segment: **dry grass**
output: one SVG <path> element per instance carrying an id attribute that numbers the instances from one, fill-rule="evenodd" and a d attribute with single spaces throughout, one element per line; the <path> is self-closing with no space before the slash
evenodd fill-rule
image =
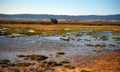
<path id="1" fill-rule="evenodd" d="M 84 28 L 82 29 L 87 28 L 85 29 L 90 28 L 92 28 L 96 30 L 97 29 L 103 29 L 113 31 L 120 31 L 120 27 L 118 26 L 88 26 L 74 25 L 59 25 L 61 24 L 55 25 L 47 25 L 33 24 L 35 25 L 31 24 L 0 24 L 0 27 L 4 27 L 17 28 L 29 28 L 39 30 L 61 30 L 67 28 L 77 29 L 81 29 Z"/>
<path id="2" fill-rule="evenodd" d="M 39 30 L 59 30 L 59 26 L 55 25 L 46 25 L 34 24 L 36 25 L 30 24 L 0 24 L 1 27 L 5 27 L 16 28 L 29 28 Z"/>
<path id="3" fill-rule="evenodd" d="M 58 19 L 58 23 L 64 25 L 66 24 L 69 25 L 67 24 L 72 25 L 95 25 L 100 26 L 109 25 L 116 26 L 120 26 L 120 21 L 91 21 L 83 20 L 85 21 L 77 20 L 62 20 Z M 47 25 L 54 24 L 49 20 L 51 19 L 39 20 L 19 20 L 21 19 L 17 20 L 10 20 L 4 19 L 0 19 L 0 24 L 40 24 Z"/>
<path id="4" fill-rule="evenodd" d="M 106 52 L 106 54 L 104 54 L 94 57 L 90 58 L 92 57 L 86 57 L 83 62 L 81 61 L 80 61 L 76 63 L 81 70 L 88 70 L 86 71 L 92 70 L 89 72 L 119 72 L 120 70 L 120 51 L 109 51 L 111 52 Z M 91 63 L 89 64 L 84 64 L 86 63 Z"/>

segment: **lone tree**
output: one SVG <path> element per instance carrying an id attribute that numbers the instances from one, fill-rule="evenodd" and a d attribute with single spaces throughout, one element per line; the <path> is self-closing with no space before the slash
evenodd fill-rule
<path id="1" fill-rule="evenodd" d="M 50 21 L 51 19 L 51 23 L 56 24 L 58 24 L 58 20 L 55 18 L 51 18 Z"/>

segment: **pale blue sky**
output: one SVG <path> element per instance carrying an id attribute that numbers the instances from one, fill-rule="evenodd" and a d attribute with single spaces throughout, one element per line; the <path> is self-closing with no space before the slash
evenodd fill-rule
<path id="1" fill-rule="evenodd" d="M 19 14 L 23 13 L 34 14 L 50 14 L 65 15 L 103 15 L 116 14 L 120 14 L 120 0 L 0 0 L 0 13 L 9 14 Z"/>

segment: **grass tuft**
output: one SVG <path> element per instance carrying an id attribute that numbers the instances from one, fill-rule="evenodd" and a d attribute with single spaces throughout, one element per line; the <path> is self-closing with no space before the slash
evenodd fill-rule
<path id="1" fill-rule="evenodd" d="M 104 40 L 104 41 L 109 39 L 109 37 L 107 36 L 101 36 L 100 39 Z"/>
<path id="2" fill-rule="evenodd" d="M 30 58 L 30 60 L 32 60 L 39 61 L 44 60 L 48 58 L 47 56 L 41 55 L 31 54 L 33 55 L 17 55 L 17 57 L 22 58 L 22 57 L 26 58 Z"/>
<path id="3" fill-rule="evenodd" d="M 56 53 L 59 57 L 59 55 L 64 55 L 65 53 L 60 51 Z"/>

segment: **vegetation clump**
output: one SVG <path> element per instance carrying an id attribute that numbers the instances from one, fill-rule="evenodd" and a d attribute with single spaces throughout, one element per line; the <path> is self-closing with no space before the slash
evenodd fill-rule
<path id="1" fill-rule="evenodd" d="M 54 61 L 49 60 L 51 61 L 44 61 L 40 62 L 40 64 L 39 65 L 44 68 L 50 67 L 61 66 L 62 66 L 62 64 Z"/>
<path id="2" fill-rule="evenodd" d="M 58 62 L 61 64 L 66 64 L 70 63 L 70 62 L 66 60 L 64 61 Z"/>
<path id="3" fill-rule="evenodd" d="M 115 41 L 120 41 L 120 36 L 119 37 L 115 37 L 111 38 L 117 40 Z"/>
<path id="4" fill-rule="evenodd" d="M 15 64 L 17 65 L 15 66 L 30 66 L 32 64 L 30 63 L 23 62 L 19 62 Z"/>
<path id="5" fill-rule="evenodd" d="M 51 20 L 51 23 L 56 24 L 58 24 L 58 20 L 54 18 L 49 19 Z"/>
<path id="6" fill-rule="evenodd" d="M 83 40 L 87 41 L 91 41 L 92 40 L 86 39 Z"/>
<path id="7" fill-rule="evenodd" d="M 66 41 L 70 41 L 70 38 L 65 37 L 61 37 L 60 40 Z"/>
<path id="8" fill-rule="evenodd" d="M 27 57 L 28 57 L 32 60 L 40 61 L 43 60 L 47 59 L 49 57 L 42 55 L 38 55 L 34 54 L 32 55 L 27 55 Z"/>
<path id="9" fill-rule="evenodd" d="M 68 64 L 64 65 L 65 68 L 71 69 L 75 69 L 75 66 L 72 66 Z"/>
<path id="10" fill-rule="evenodd" d="M 0 60 L 0 64 L 9 64 L 10 62 L 10 60 L 6 59 L 2 60 Z"/>
<path id="11" fill-rule="evenodd" d="M 75 36 L 82 36 L 82 34 L 80 33 L 76 33 Z"/>
<path id="12" fill-rule="evenodd" d="M 48 58 L 47 56 L 41 55 L 31 54 L 33 55 L 18 55 L 16 56 L 22 58 L 22 57 L 26 58 L 30 58 L 30 60 L 32 60 L 39 61 L 44 60 Z"/>
<path id="13" fill-rule="evenodd" d="M 95 44 L 95 47 L 99 47 L 102 48 L 107 46 L 104 44 Z"/>
<path id="14" fill-rule="evenodd" d="M 104 41 L 109 39 L 108 36 L 101 36 L 100 39 L 104 40 Z"/>
<path id="15" fill-rule="evenodd" d="M 56 53 L 59 57 L 59 55 L 64 55 L 65 53 L 60 51 Z"/>
<path id="16" fill-rule="evenodd" d="M 26 55 L 17 55 L 17 57 L 22 58 L 22 57 L 26 57 Z"/>
<path id="17" fill-rule="evenodd" d="M 93 47 L 95 45 L 91 44 L 84 44 L 87 46 Z"/>
<path id="18" fill-rule="evenodd" d="M 113 44 L 109 44 L 109 46 L 111 46 L 115 47 L 117 46 Z"/>
<path id="19" fill-rule="evenodd" d="M 107 46 L 104 44 L 85 44 L 86 46 L 93 47 L 99 47 L 102 48 Z"/>

